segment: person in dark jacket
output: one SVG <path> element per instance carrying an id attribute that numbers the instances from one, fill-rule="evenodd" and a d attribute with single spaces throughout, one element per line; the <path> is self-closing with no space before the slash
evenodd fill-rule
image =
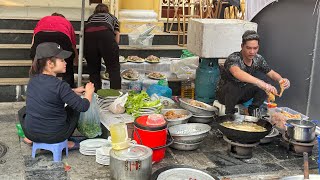
<path id="1" fill-rule="evenodd" d="M 71 56 L 72 52 L 63 50 L 59 44 L 51 42 L 46 42 L 38 45 L 36 49 L 35 59 L 30 70 L 30 75 L 31 77 L 27 87 L 28 87 L 26 95 L 26 113 L 25 118 L 20 118 L 23 130 L 27 138 L 28 139 L 34 142 L 45 143 L 57 143 L 62 142 L 70 137 L 74 131 L 77 125 L 79 114 L 79 112 L 84 112 L 88 110 L 94 91 L 94 85 L 89 82 L 85 87 L 79 87 L 73 90 L 65 81 L 55 77 L 59 73 L 64 73 L 66 70 L 66 64 L 65 59 Z M 70 140 L 68 144 L 69 149 L 76 148 L 79 146 Z M 85 92 L 83 99 L 79 95 L 84 93 Z"/>
<path id="2" fill-rule="evenodd" d="M 101 68 L 101 57 L 104 60 L 106 67 L 108 74 L 109 72 L 110 86 L 111 89 L 121 89 L 120 65 L 119 62 L 119 46 L 120 36 L 119 23 L 116 17 L 109 13 L 108 7 L 104 4 L 98 4 L 95 9 L 94 14 L 90 16 L 85 26 L 84 45 L 84 55 L 86 59 L 91 82 L 95 83 L 95 91 L 101 89 L 102 85 L 100 74 Z"/>

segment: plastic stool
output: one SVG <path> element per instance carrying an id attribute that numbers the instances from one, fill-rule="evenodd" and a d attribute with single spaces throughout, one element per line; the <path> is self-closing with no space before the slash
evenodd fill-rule
<path id="1" fill-rule="evenodd" d="M 218 115 L 219 116 L 227 115 L 225 113 L 225 105 L 221 104 L 218 100 L 215 100 L 213 104 L 213 106 L 217 108 L 219 110 Z M 234 107 L 237 109 L 236 115 L 238 113 L 240 113 L 240 108 L 241 108 L 239 104 Z"/>
<path id="2" fill-rule="evenodd" d="M 53 154 L 53 158 L 54 162 L 58 162 L 61 161 L 62 155 L 63 148 L 64 149 L 66 149 L 66 155 L 68 158 L 68 140 L 66 140 L 64 141 L 59 143 L 51 144 L 43 143 L 39 143 L 33 142 L 32 153 L 32 158 L 35 158 L 36 153 L 37 149 L 42 149 L 51 151 Z"/>

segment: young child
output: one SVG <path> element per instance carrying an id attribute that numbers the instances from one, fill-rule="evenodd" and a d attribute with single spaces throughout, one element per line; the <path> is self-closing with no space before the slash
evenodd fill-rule
<path id="1" fill-rule="evenodd" d="M 63 50 L 59 44 L 51 42 L 46 42 L 38 45 L 34 61 L 30 70 L 30 80 L 27 87 L 26 112 L 26 116 L 21 120 L 22 127 L 27 139 L 24 140 L 28 142 L 28 139 L 34 142 L 51 143 L 58 143 L 70 138 L 76 127 L 78 122 L 79 112 L 83 112 L 88 111 L 94 90 L 94 85 L 90 81 L 85 87 L 80 87 L 75 89 L 71 89 L 68 83 L 57 78 L 57 73 L 66 73 L 66 64 L 65 59 L 71 56 L 72 52 Z M 78 149 L 80 144 L 70 141 L 68 143 L 69 149 Z M 83 100 L 80 96 L 85 92 Z"/>

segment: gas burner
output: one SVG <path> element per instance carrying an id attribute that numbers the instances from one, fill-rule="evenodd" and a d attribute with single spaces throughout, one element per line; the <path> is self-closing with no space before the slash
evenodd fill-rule
<path id="1" fill-rule="evenodd" d="M 294 140 L 289 138 L 287 134 L 288 133 L 283 133 L 282 138 L 283 136 L 282 145 L 285 147 L 289 150 L 291 150 L 293 151 L 295 155 L 300 156 L 304 155 L 303 154 L 303 152 L 308 152 L 309 156 L 310 155 L 312 154 L 312 150 L 316 142 L 316 140 L 314 140 L 311 142 L 301 143 L 303 142 L 298 142 Z"/>
<path id="2" fill-rule="evenodd" d="M 232 141 L 225 136 L 223 136 L 223 138 L 228 144 L 228 153 L 229 155 L 239 159 L 248 159 L 252 158 L 252 156 L 253 148 L 259 144 L 259 142 L 250 144 L 244 144 Z"/>

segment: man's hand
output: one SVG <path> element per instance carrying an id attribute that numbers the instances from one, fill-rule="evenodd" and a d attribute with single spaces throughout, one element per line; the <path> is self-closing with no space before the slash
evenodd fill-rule
<path id="1" fill-rule="evenodd" d="M 85 88 L 83 86 L 73 89 L 74 92 L 79 95 L 83 95 L 84 91 L 85 93 Z"/>
<path id="2" fill-rule="evenodd" d="M 256 83 L 257 86 L 261 89 L 267 92 L 269 92 L 273 94 L 277 94 L 277 89 L 273 86 L 269 84 L 264 82 L 265 81 L 260 80 L 259 79 Z"/>
<path id="3" fill-rule="evenodd" d="M 280 85 L 283 84 L 284 89 L 288 89 L 290 86 L 290 81 L 286 78 L 282 78 L 279 82 Z"/>

